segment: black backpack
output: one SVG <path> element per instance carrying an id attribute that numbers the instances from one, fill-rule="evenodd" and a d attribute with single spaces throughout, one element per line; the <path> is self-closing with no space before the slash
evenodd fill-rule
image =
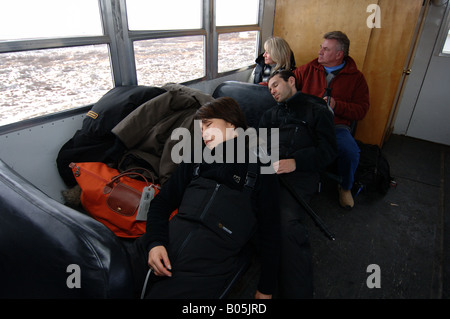
<path id="1" fill-rule="evenodd" d="M 102 162 L 107 163 L 118 162 L 118 160 L 125 150 L 125 148 L 111 131 L 118 123 L 134 110 L 147 101 L 167 91 L 158 87 L 131 85 L 133 86 L 122 86 L 113 88 L 104 95 L 93 105 L 84 118 L 82 126 L 59 150 L 56 160 L 58 171 L 63 180 L 68 187 L 74 187 L 77 183 L 69 166 L 70 162 Z"/>
<path id="2" fill-rule="evenodd" d="M 384 195 L 387 193 L 391 185 L 396 185 L 390 171 L 390 166 L 387 160 L 384 156 L 379 146 L 370 144 L 365 144 L 357 140 L 357 143 L 360 149 L 360 157 L 359 164 L 354 177 L 355 183 L 355 187 L 357 187 L 357 193 L 363 190 L 370 192 L 377 192 Z"/>

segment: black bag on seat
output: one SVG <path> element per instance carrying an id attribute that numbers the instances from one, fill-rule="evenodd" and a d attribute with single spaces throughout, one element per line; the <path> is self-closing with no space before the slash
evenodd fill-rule
<path id="1" fill-rule="evenodd" d="M 71 187 L 77 185 L 69 165 L 72 162 L 115 162 L 122 154 L 124 147 L 111 131 L 118 123 L 143 103 L 167 91 L 159 87 L 139 86 L 122 86 L 113 88 L 108 92 L 96 103 L 86 115 L 81 129 L 75 132 L 74 136 L 61 147 L 56 160 L 58 170 L 60 175 L 67 186 Z"/>
<path id="2" fill-rule="evenodd" d="M 381 148 L 377 145 L 365 144 L 357 140 L 357 143 L 360 149 L 360 158 L 358 167 L 355 173 L 355 185 L 358 189 L 358 193 L 364 189 L 370 192 L 377 192 L 381 194 L 386 194 L 394 180 L 391 175 L 389 163 L 382 153 Z"/>

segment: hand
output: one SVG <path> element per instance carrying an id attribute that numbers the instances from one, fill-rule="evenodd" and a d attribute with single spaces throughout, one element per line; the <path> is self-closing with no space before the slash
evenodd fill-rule
<path id="1" fill-rule="evenodd" d="M 169 260 L 166 248 L 163 246 L 155 246 L 150 250 L 149 254 L 148 263 L 149 267 L 153 269 L 155 275 L 160 276 L 166 276 L 171 277 L 172 273 L 168 270 L 171 270 L 170 260 Z"/>
<path id="2" fill-rule="evenodd" d="M 336 104 L 336 100 L 332 97 L 330 97 L 330 105 L 331 109 L 333 109 L 334 111 Z M 328 105 L 328 98 L 327 96 L 323 98 L 327 103 Z"/>
<path id="3" fill-rule="evenodd" d="M 284 159 L 273 163 L 273 167 L 276 173 L 279 174 L 289 173 L 295 171 L 296 169 L 296 163 L 294 159 Z"/>
<path id="4" fill-rule="evenodd" d="M 255 299 L 272 299 L 272 295 L 264 294 L 260 292 L 257 290 L 255 294 Z"/>

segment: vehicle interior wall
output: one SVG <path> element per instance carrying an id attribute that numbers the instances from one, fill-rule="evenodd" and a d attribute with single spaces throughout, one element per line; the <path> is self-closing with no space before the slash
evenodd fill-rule
<path id="1" fill-rule="evenodd" d="M 324 34 L 329 31 L 340 30 L 346 33 L 351 41 L 350 54 L 355 60 L 359 69 L 364 73 L 369 86 L 371 107 L 365 118 L 357 124 L 356 138 L 366 143 L 382 145 L 387 123 L 394 103 L 403 74 L 403 70 L 415 32 L 418 20 L 424 0 L 363 0 L 359 1 L 345 0 L 336 1 L 332 0 L 324 0 L 319 2 L 312 0 L 278 0 L 276 4 L 274 28 L 274 35 L 280 36 L 286 39 L 292 47 L 298 65 L 304 64 L 317 57 L 318 51 Z M 378 17 L 373 6 L 378 6 L 379 12 Z"/>

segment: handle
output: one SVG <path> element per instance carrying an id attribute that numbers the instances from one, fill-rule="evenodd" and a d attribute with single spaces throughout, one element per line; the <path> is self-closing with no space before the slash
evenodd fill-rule
<path id="1" fill-rule="evenodd" d="M 134 171 L 142 168 L 132 168 L 134 169 L 129 169 L 125 171 L 120 174 L 113 177 L 110 182 L 105 185 L 108 187 L 112 187 L 114 183 L 118 181 L 121 177 L 126 176 L 135 175 L 139 176 L 146 182 L 147 186 L 150 186 L 152 184 L 154 184 L 154 179 L 152 173 L 145 169 L 141 169 L 149 173 L 152 179 L 152 183 L 150 184 L 147 179 L 143 174 Z"/>
<path id="2" fill-rule="evenodd" d="M 135 171 L 136 170 L 141 170 L 147 172 L 150 177 L 151 175 L 152 183 L 153 185 L 154 183 L 154 176 L 152 172 L 144 168 L 138 167 L 136 168 L 132 168 L 124 171 L 120 174 L 123 174 Z M 147 179 L 143 175 L 136 172 L 133 174 L 140 175 L 147 181 Z"/>

